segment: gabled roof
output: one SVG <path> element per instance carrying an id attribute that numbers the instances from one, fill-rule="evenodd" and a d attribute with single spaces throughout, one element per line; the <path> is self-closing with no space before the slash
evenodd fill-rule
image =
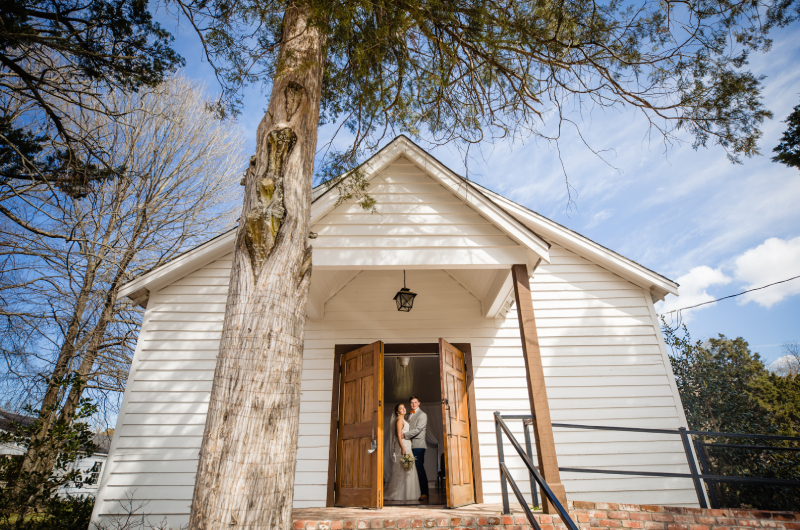
<path id="1" fill-rule="evenodd" d="M 549 263 L 549 250 L 551 241 L 650 291 L 655 299 L 662 299 L 668 294 L 678 295 L 676 283 L 535 212 L 458 175 L 402 134 L 396 138 L 361 166 L 368 180 L 379 174 L 381 170 L 401 156 L 405 156 L 439 183 L 493 223 L 521 246 L 527 248 L 534 257 Z M 120 296 L 129 296 L 138 301 L 146 298 L 150 291 L 158 289 L 231 252 L 237 231 L 231 230 L 124 285 L 120 290 Z M 312 226 L 336 207 L 337 195 L 324 184 L 314 188 L 310 222 Z"/>
<path id="2" fill-rule="evenodd" d="M 678 284 L 662 275 L 627 258 L 577 233 L 570 229 L 504 197 L 483 187 L 479 186 L 492 200 L 533 230 L 540 234 L 546 239 L 563 247 L 575 253 L 584 258 L 597 264 L 643 288 L 650 290 L 656 299 L 661 300 L 668 294 L 678 295 Z"/>

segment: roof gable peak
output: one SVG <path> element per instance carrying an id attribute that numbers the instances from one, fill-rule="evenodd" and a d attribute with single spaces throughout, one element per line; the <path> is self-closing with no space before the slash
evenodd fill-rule
<path id="1" fill-rule="evenodd" d="M 400 159 L 408 160 L 445 189 L 490 222 L 518 244 L 528 249 L 540 259 L 549 261 L 549 244 L 495 203 L 480 190 L 448 168 L 402 134 L 396 138 L 362 165 L 366 181 L 371 181 Z M 318 223 L 338 206 L 338 197 L 330 188 L 319 195 L 312 204 L 311 219 L 312 226 Z"/>

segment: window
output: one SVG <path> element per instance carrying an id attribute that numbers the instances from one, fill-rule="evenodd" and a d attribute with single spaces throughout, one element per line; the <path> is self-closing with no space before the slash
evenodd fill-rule
<path id="1" fill-rule="evenodd" d="M 88 478 L 84 482 L 84 484 L 89 485 L 95 484 L 99 481 L 101 470 L 102 470 L 103 462 L 97 461 L 92 466 L 88 473 Z"/>

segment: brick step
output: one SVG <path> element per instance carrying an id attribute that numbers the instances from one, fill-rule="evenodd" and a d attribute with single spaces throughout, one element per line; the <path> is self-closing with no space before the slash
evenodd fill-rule
<path id="1" fill-rule="evenodd" d="M 710 509 L 577 501 L 570 501 L 568 505 L 571 518 L 583 530 L 614 530 L 621 529 L 664 530 L 752 530 L 757 527 L 779 530 L 800 530 L 800 513 L 731 509 Z M 512 505 L 512 515 L 501 515 L 502 507 L 498 504 L 478 504 L 450 510 L 440 507 L 387 507 L 380 510 L 366 510 L 355 508 L 307 508 L 293 510 L 294 530 L 369 530 L 373 529 L 490 530 L 530 530 L 530 526 L 519 505 Z M 537 512 L 535 516 L 542 530 L 567 530 L 561 518 Z"/>

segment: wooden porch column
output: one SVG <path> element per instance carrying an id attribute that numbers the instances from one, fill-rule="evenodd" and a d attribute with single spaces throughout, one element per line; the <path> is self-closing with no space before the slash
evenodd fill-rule
<path id="1" fill-rule="evenodd" d="M 565 489 L 560 479 L 543 370 L 541 355 L 532 301 L 527 266 L 523 264 L 512 265 L 513 283 L 525 364 L 531 411 L 535 418 L 533 426 L 539 470 L 548 485 L 565 508 L 567 504 Z M 551 503 L 542 495 L 544 513 L 553 514 L 557 513 Z"/>

